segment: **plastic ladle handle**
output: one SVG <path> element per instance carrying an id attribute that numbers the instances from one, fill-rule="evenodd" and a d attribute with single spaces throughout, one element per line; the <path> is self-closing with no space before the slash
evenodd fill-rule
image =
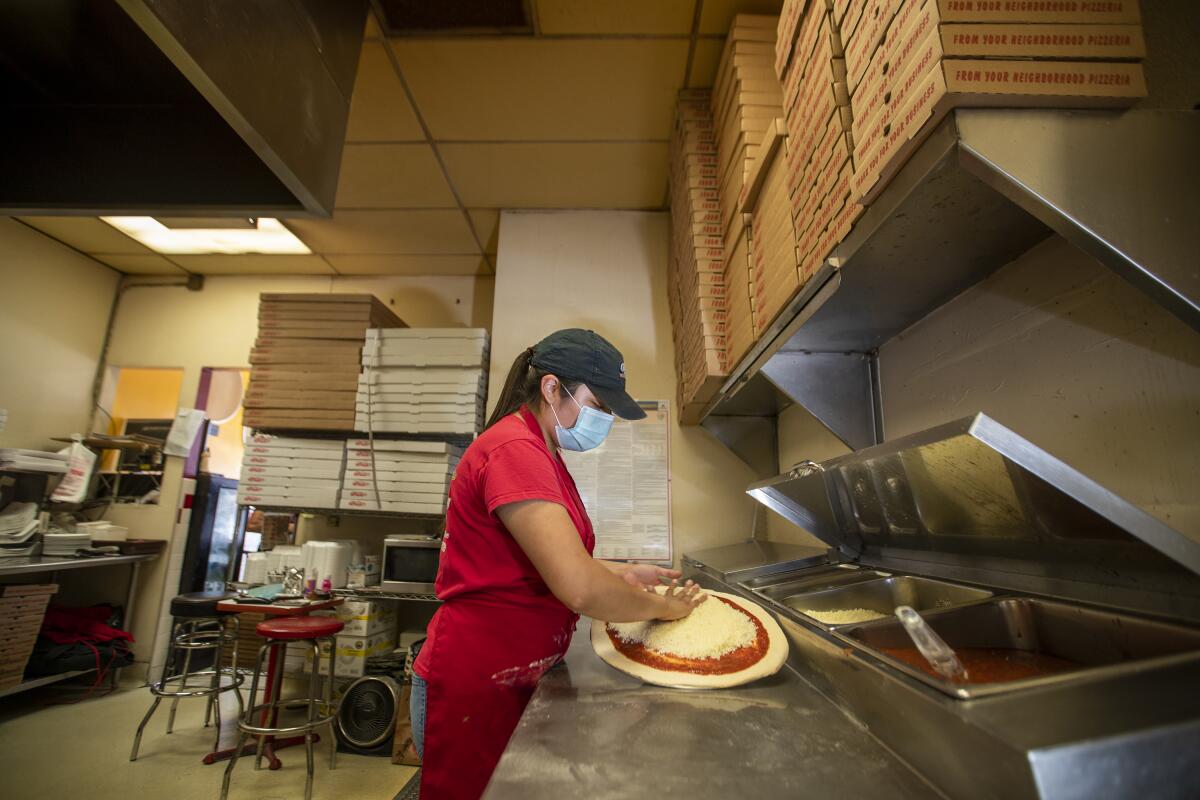
<path id="1" fill-rule="evenodd" d="M 938 673 L 953 681 L 962 682 L 968 678 L 965 669 L 955 653 L 912 607 L 900 606 L 895 609 L 895 613 L 918 650 Z"/>

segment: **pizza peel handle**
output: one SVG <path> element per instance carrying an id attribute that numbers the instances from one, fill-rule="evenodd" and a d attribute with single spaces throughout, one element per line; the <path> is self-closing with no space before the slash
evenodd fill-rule
<path id="1" fill-rule="evenodd" d="M 711 674 L 672 670 L 655 667 L 633 660 L 617 649 L 609 635 L 606 622 L 592 619 L 591 636 L 592 646 L 597 655 L 612 667 L 650 684 L 673 688 L 696 689 L 726 688 L 742 685 L 777 673 L 786 661 L 789 649 L 787 639 L 775 619 L 760 606 L 739 596 L 709 591 L 709 602 L 717 602 L 714 598 L 723 598 L 760 623 L 767 634 L 768 646 L 760 659 L 745 667 L 732 672 Z"/>

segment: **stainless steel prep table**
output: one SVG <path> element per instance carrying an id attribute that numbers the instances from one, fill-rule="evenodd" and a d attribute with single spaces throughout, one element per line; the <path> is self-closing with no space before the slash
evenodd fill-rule
<path id="1" fill-rule="evenodd" d="M 925 798 L 942 796 L 788 667 L 774 676 L 732 689 L 691 691 L 650 686 L 605 664 L 594 654 L 590 642 L 590 619 L 581 619 L 563 665 L 551 670 L 542 678 L 484 794 L 485 800 L 557 800 L 572 796 L 599 800 L 644 794 L 694 798 L 754 797 L 861 798 Z"/>

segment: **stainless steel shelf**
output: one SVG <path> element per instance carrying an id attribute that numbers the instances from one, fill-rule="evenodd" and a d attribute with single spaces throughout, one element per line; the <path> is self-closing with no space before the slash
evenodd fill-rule
<path id="1" fill-rule="evenodd" d="M 240 504 L 245 507 L 272 513 L 298 513 L 327 516 L 370 517 L 432 521 L 440 521 L 444 518 L 444 514 L 428 514 L 355 509 L 339 509 L 285 506 L 273 506 L 250 504 Z"/>
<path id="2" fill-rule="evenodd" d="M 358 599 L 374 599 L 427 602 L 440 602 L 436 596 L 432 594 L 386 591 L 373 586 L 362 589 L 333 589 L 333 595 L 340 597 L 350 597 Z"/>
<path id="3" fill-rule="evenodd" d="M 0 559 L 0 577 L 24 574 L 32 574 L 77 569 L 92 568 L 140 562 L 156 558 L 160 553 L 145 553 L 143 554 L 117 555 L 80 558 L 51 556 L 39 556 L 6 558 Z"/>
<path id="4" fill-rule="evenodd" d="M 780 473 L 776 442 L 778 413 L 795 402 L 804 406 L 847 445 L 855 450 L 884 441 L 877 377 L 879 347 L 1056 231 L 1109 266 L 1191 325 L 1200 330 L 1200 275 L 1193 264 L 1200 249 L 1200 194 L 1194 188 L 1200 181 L 1200 119 L 1188 112 L 1079 112 L 1035 110 L 970 109 L 953 112 L 934 129 L 825 263 L 739 363 L 702 415 L 701 424 L 763 476 Z"/>
<path id="5" fill-rule="evenodd" d="M 68 671 L 59 674 L 29 679 L 18 684 L 0 689 L 0 697 L 8 696 L 82 675 L 95 672 L 94 668 Z"/>

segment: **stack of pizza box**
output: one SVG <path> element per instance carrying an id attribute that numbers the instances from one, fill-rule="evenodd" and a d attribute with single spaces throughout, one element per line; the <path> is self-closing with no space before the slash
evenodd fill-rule
<path id="1" fill-rule="evenodd" d="M 842 32 L 837 21 L 836 0 L 788 0 L 782 9 L 775 67 L 784 86 L 785 126 L 789 135 L 785 171 L 791 212 L 796 232 L 797 284 L 802 286 L 814 275 L 834 246 L 844 238 L 863 209 L 853 199 L 850 187 L 853 173 L 850 100 L 847 88 Z"/>
<path id="2" fill-rule="evenodd" d="M 346 509 L 439 514 L 444 512 L 450 480 L 462 454 L 462 448 L 444 442 L 387 440 L 360 438 L 346 441 L 346 465 L 339 507 Z"/>
<path id="3" fill-rule="evenodd" d="M 669 153 L 669 181 L 672 235 L 669 257 L 669 291 L 677 377 L 677 403 L 684 422 L 697 422 L 705 404 L 716 392 L 727 373 L 728 300 L 724 283 L 725 264 L 718 190 L 718 170 L 715 135 L 708 90 L 686 90 L 679 95 Z"/>
<path id="4" fill-rule="evenodd" d="M 245 446 L 238 490 L 238 504 L 263 507 L 336 508 L 344 470 L 344 439 L 330 439 L 287 437 L 255 432 Z"/>
<path id="5" fill-rule="evenodd" d="M 34 647 L 51 597 L 58 589 L 57 584 L 15 585 L 0 586 L 0 690 L 20 684 L 23 680 L 24 671 Z"/>
<path id="6" fill-rule="evenodd" d="M 472 328 L 409 328 L 405 329 L 372 329 L 368 331 L 362 355 L 363 372 L 359 379 L 355 401 L 355 430 L 362 431 L 410 434 L 471 435 L 481 431 L 484 419 L 489 343 L 487 330 Z"/>
<path id="7" fill-rule="evenodd" d="M 250 354 L 251 374 L 244 400 L 245 412 L 244 423 L 251 428 L 332 431 L 354 431 L 355 399 L 363 345 L 369 328 L 405 328 L 405 323 L 371 294 L 263 294 L 259 297 L 258 336 Z"/>
<path id="8" fill-rule="evenodd" d="M 754 241 L 742 206 L 744 189 L 754 165 L 754 155 L 782 112 L 782 88 L 772 68 L 778 23 L 776 16 L 740 14 L 734 17 L 719 64 L 712 97 L 712 109 L 718 132 L 719 191 L 727 268 L 725 281 L 730 302 L 728 356 L 731 366 L 743 357 L 754 342 Z"/>
<path id="9" fill-rule="evenodd" d="M 834 3 L 845 43 L 846 80 L 853 110 L 855 172 L 851 190 L 862 202 L 871 203 L 920 142 L 952 108 L 963 106 L 1105 108 L 1129 106 L 1147 93 L 1141 61 L 1145 54 L 1138 0 L 1106 0 L 1102 2 L 964 2 L 957 0 L 840 0 Z"/>

